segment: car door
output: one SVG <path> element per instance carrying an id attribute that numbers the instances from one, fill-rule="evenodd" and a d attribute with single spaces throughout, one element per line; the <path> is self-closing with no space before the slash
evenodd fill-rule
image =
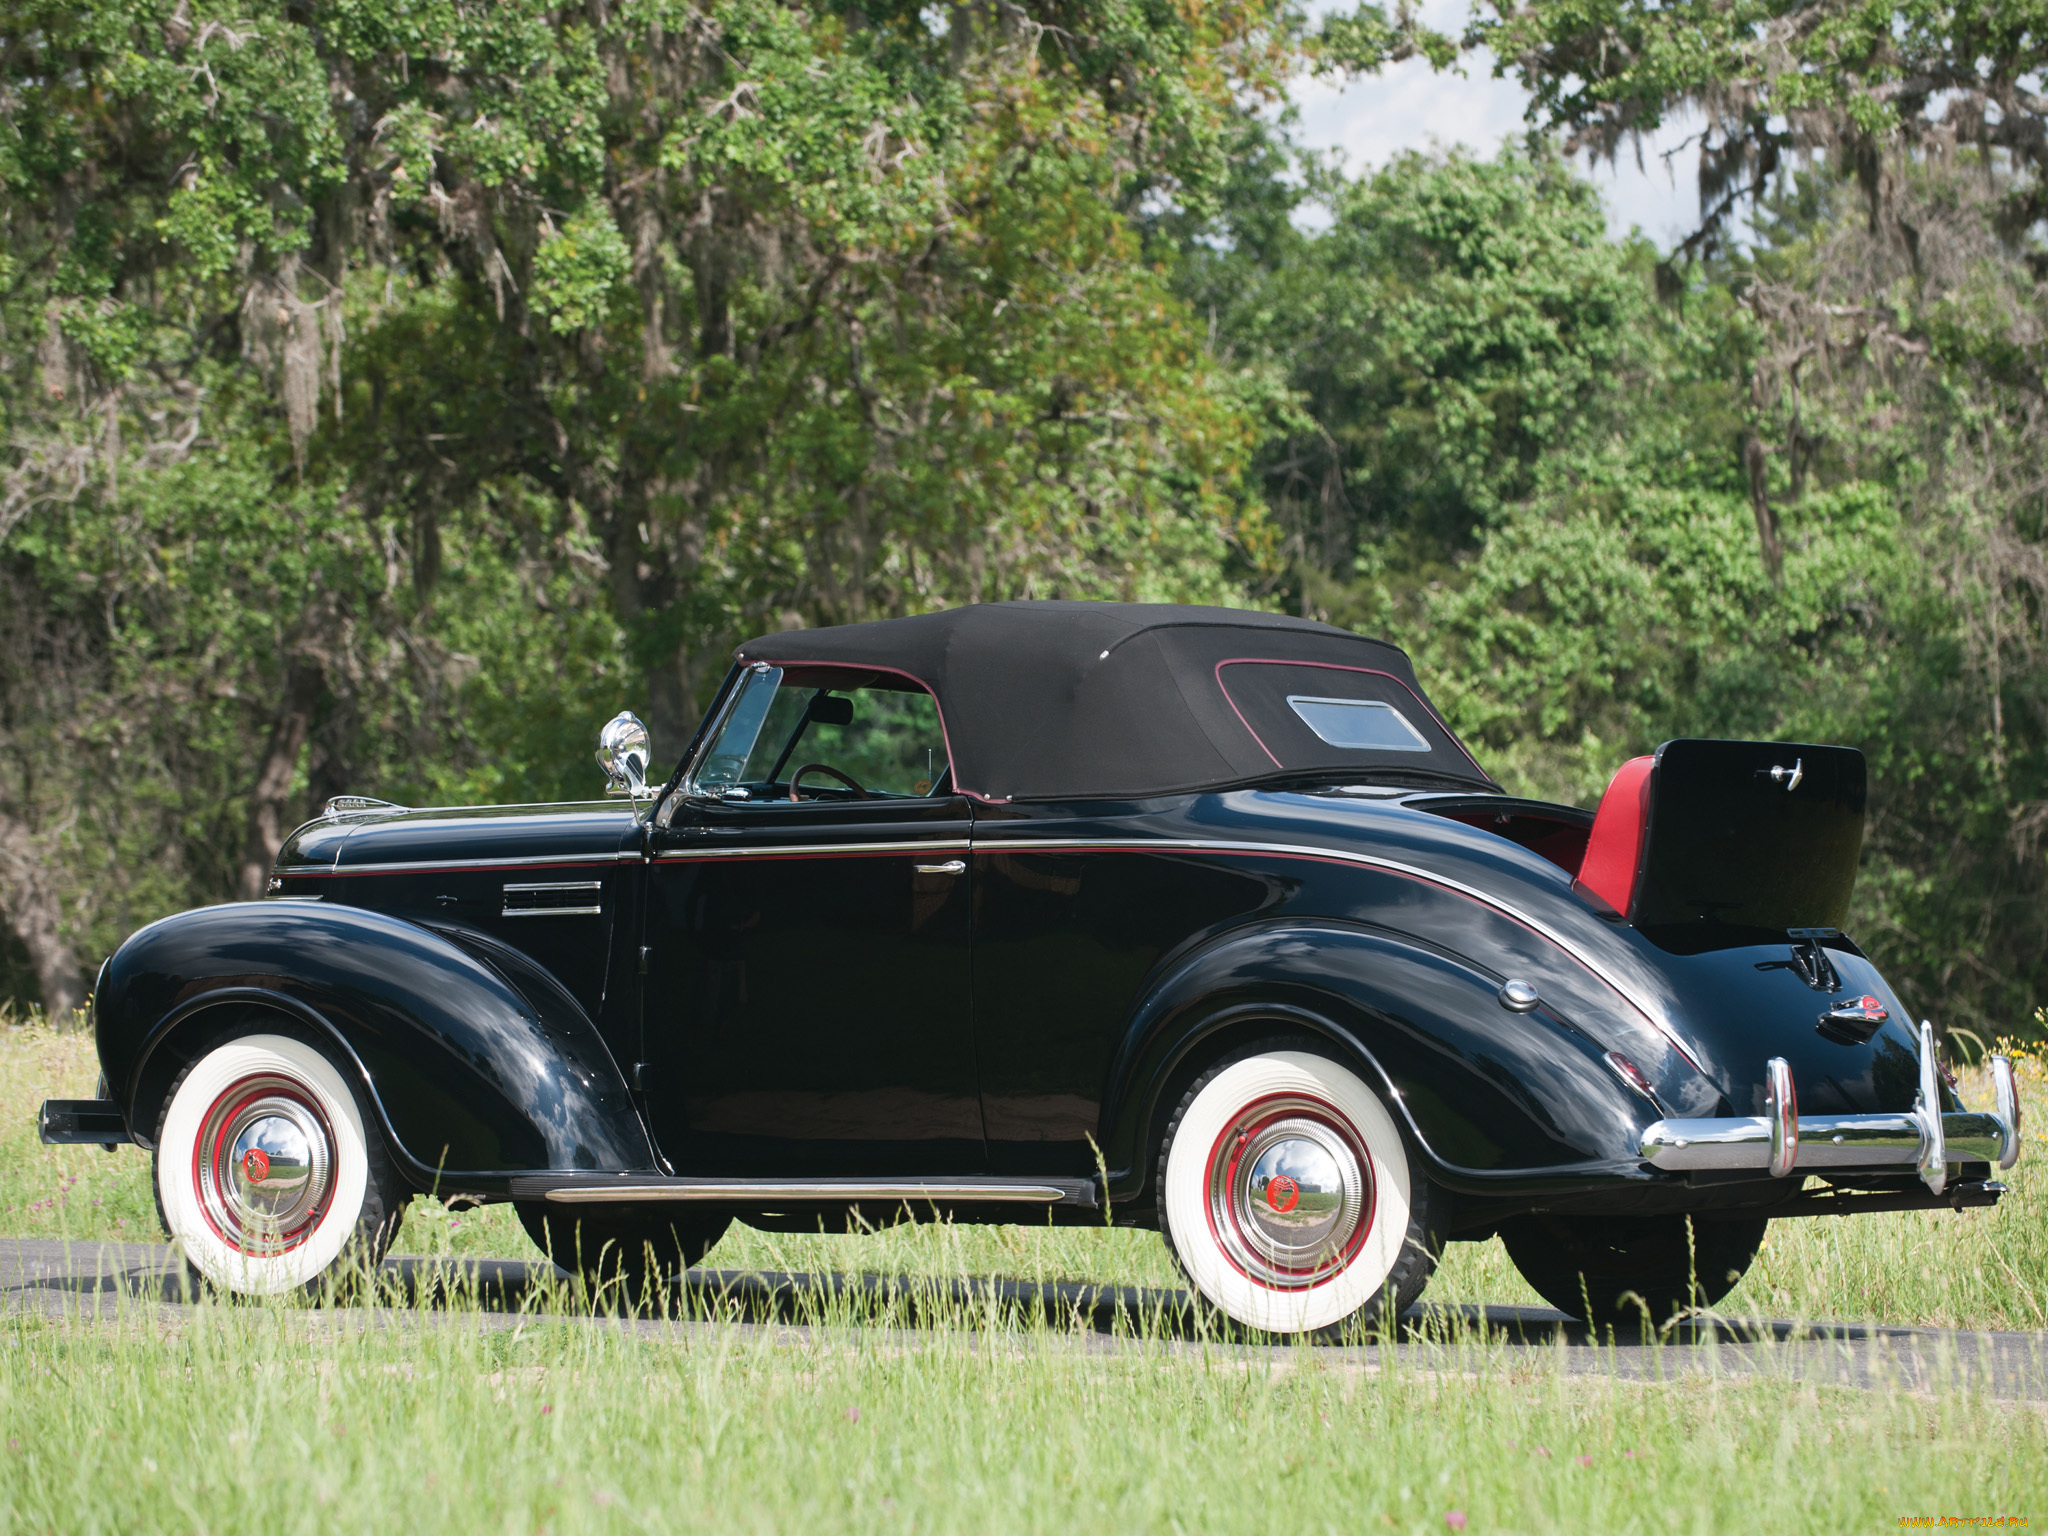
<path id="1" fill-rule="evenodd" d="M 655 830 L 648 880 L 643 1090 L 659 1144 L 677 1170 L 730 1176 L 875 1175 L 981 1172 L 985 1163 L 971 1024 L 969 802 L 946 791 L 944 741 L 928 694 L 892 679 L 864 688 L 860 673 L 765 668 L 706 741 L 703 763 L 666 827 Z M 807 764 L 823 764 L 789 798 L 790 781 Z M 847 706 L 817 719 L 817 699 Z"/>
<path id="2" fill-rule="evenodd" d="M 1172 828 L 1125 806 L 1016 805 L 984 808 L 975 831 L 974 985 L 978 1064 L 992 1174 L 1086 1176 L 1095 1170 L 1103 1096 L 1143 988 L 1163 958 L 1197 938 L 1276 906 L 1287 894 L 1270 878 L 1234 859 L 1173 847 Z"/>

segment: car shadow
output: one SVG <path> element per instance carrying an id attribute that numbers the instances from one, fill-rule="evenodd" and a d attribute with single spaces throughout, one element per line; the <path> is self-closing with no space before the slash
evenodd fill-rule
<path id="1" fill-rule="evenodd" d="M 1201 1309 L 1185 1290 L 1076 1283 L 834 1272 L 822 1273 L 701 1269 L 628 1295 L 617 1285 L 590 1290 L 543 1260 L 398 1257 L 385 1260 L 370 1283 L 332 1297 L 340 1305 L 395 1305 L 504 1314 L 566 1313 L 640 1320 L 722 1321 L 789 1326 L 1039 1326 L 1111 1337 L 1271 1344 L 1275 1338 L 1239 1328 Z M 32 1243 L 16 1240 L 0 1258 L 0 1289 L 93 1298 L 95 1312 L 118 1298 L 173 1304 L 193 1302 L 203 1290 L 166 1246 L 139 1244 Z M 1474 1340 L 1510 1346 L 1587 1348 L 1646 1343 L 1635 1329 L 1597 1330 L 1547 1308 L 1424 1304 L 1410 1307 L 1399 1319 L 1398 1341 L 1447 1345 Z M 1859 1342 L 1912 1336 L 1920 1329 L 1717 1318 L 1681 1322 L 1662 1332 L 1661 1344 L 1825 1340 Z M 1385 1341 L 1382 1330 L 1353 1327 L 1340 1334 L 1310 1338 L 1318 1345 Z"/>
<path id="2" fill-rule="evenodd" d="M 1183 1290 L 1061 1281 L 1048 1282 L 860 1273 L 697 1269 L 621 1307 L 618 1291 L 580 1298 L 595 1311 L 644 1317 L 698 1318 L 799 1326 L 832 1321 L 920 1324 L 1036 1324 L 1109 1336 L 1272 1343 L 1275 1339 L 1221 1320 Z M 1424 1304 L 1401 1313 L 1397 1337 L 1403 1342 L 1448 1344 L 1473 1338 L 1508 1345 L 1583 1348 L 1646 1343 L 1639 1329 L 1597 1329 L 1548 1307 Z M 395 1259 L 384 1266 L 414 1305 L 434 1305 L 451 1295 L 470 1295 L 481 1305 L 516 1311 L 544 1290 L 558 1296 L 568 1276 L 539 1261 Z M 1662 1331 L 1656 1341 L 1670 1346 L 1722 1342 L 1867 1341 L 1917 1330 L 1714 1317 L 1682 1321 Z M 1378 1331 L 1353 1328 L 1309 1338 L 1316 1345 L 1356 1344 Z"/>

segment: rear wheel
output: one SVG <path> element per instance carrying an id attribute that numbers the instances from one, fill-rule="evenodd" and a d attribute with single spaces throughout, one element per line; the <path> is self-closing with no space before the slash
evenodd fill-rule
<path id="1" fill-rule="evenodd" d="M 1504 1223 L 1499 1232 L 1513 1262 L 1530 1285 L 1551 1305 L 1575 1317 L 1603 1325 L 1642 1319 L 1646 1307 L 1651 1323 L 1660 1326 L 1683 1310 L 1715 1304 L 1742 1278 L 1760 1248 L 1767 1226 L 1767 1219 L 1696 1219 L 1680 1214 L 1640 1217 L 1565 1216 L 1538 1214 Z"/>
<path id="2" fill-rule="evenodd" d="M 1320 1054 L 1275 1045 L 1255 1048 L 1214 1066 L 1189 1088 L 1168 1127 L 1159 1164 L 1161 1233 L 1202 1299 L 1239 1323 L 1270 1332 L 1292 1333 L 1327 1329 L 1355 1315 L 1389 1305 L 1397 1312 L 1419 1297 L 1434 1266 L 1435 1246 L 1429 1232 L 1429 1185 L 1413 1171 L 1400 1131 L 1379 1098 L 1349 1069 Z"/>
<path id="3" fill-rule="evenodd" d="M 622 1282 L 631 1293 L 649 1283 L 666 1279 L 700 1263 L 732 1224 L 730 1215 L 687 1210 L 666 1218 L 597 1215 L 525 1201 L 517 1206 L 518 1216 L 532 1240 L 559 1267 L 582 1276 L 594 1285 Z"/>
<path id="4" fill-rule="evenodd" d="M 397 1177 L 377 1131 L 344 1072 L 317 1047 L 291 1035 L 254 1032 L 218 1041 L 180 1074 L 167 1097 L 157 1126 L 154 1177 L 160 1215 L 192 1265 L 212 1284 L 243 1294 L 274 1294 L 314 1285 L 342 1267 L 378 1264 L 394 1236 L 410 1193 Z"/>

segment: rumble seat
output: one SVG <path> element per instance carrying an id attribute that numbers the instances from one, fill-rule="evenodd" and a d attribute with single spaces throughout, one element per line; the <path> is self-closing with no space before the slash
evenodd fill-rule
<path id="1" fill-rule="evenodd" d="M 1643 836 L 1648 822 L 1651 774 L 1656 758 L 1646 755 L 1625 762 L 1612 778 L 1597 809 L 1575 887 L 1595 897 L 1618 914 L 1628 913 L 1640 867 Z"/>

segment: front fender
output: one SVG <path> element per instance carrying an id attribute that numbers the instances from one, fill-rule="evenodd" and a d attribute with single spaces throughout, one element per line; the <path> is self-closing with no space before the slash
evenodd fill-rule
<path id="1" fill-rule="evenodd" d="M 513 955 L 496 967 L 442 935 L 386 914 L 340 906 L 268 900 L 205 908 L 164 919 L 132 935 L 107 965 L 94 1009 L 101 1064 L 131 1130 L 148 1139 L 176 1071 L 235 1008 L 268 1007 L 328 1036 L 354 1063 L 396 1153 L 421 1187 L 489 1188 L 516 1173 L 556 1170 L 651 1170 L 652 1148 L 619 1071 L 593 1025 L 568 996 Z"/>
<path id="2" fill-rule="evenodd" d="M 1309 1032 L 1324 1038 L 1391 1099 L 1438 1181 L 1453 1189 L 1489 1193 L 1663 1177 L 1645 1169 L 1639 1154 L 1640 1130 L 1660 1116 L 1654 1104 L 1622 1083 L 1595 1042 L 1544 1006 L 1528 1014 L 1511 1013 L 1498 1002 L 1498 981 L 1447 955 L 1380 931 L 1340 924 L 1287 924 L 1230 934 L 1184 960 L 1153 987 L 1137 1010 L 1115 1064 L 1103 1116 L 1105 1159 L 1124 1174 L 1112 1182 L 1112 1195 L 1130 1200 L 1145 1187 L 1147 1150 L 1173 1105 L 1163 1102 L 1216 1054 L 1260 1034 Z"/>

